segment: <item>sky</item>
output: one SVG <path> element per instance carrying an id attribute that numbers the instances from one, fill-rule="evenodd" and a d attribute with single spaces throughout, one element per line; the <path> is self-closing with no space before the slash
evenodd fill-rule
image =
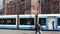
<path id="1" fill-rule="evenodd" d="M 1 10 L 3 5 L 2 2 L 4 0 L 0 0 L 0 8 Z"/>

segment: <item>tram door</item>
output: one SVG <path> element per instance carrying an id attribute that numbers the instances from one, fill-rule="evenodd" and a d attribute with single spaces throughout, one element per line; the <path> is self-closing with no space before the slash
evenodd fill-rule
<path id="1" fill-rule="evenodd" d="M 55 30 L 56 28 L 56 20 L 55 16 L 53 17 L 54 16 L 49 16 L 48 19 L 48 30 Z"/>

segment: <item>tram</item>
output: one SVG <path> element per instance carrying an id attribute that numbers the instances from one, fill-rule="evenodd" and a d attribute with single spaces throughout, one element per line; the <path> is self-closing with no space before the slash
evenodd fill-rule
<path id="1" fill-rule="evenodd" d="M 60 14 L 38 14 L 37 17 L 37 19 L 42 27 L 42 30 L 60 30 Z M 35 21 L 36 17 L 36 15 L 18 15 L 20 23 L 19 21 L 19 31 L 20 29 L 27 30 L 34 30 L 35 28 L 36 19 Z M 0 15 L 0 29 L 16 29 L 17 27 L 17 15 Z"/>

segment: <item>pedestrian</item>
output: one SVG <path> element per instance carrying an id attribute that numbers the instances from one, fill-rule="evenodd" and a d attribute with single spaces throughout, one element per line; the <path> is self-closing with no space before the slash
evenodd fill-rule
<path id="1" fill-rule="evenodd" d="M 35 34 L 39 33 L 40 34 L 41 34 L 41 26 L 38 21 L 35 25 L 35 30 L 36 30 Z"/>

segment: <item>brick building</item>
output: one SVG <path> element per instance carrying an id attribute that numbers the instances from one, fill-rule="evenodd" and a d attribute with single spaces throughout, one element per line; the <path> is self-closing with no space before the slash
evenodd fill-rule
<path id="1" fill-rule="evenodd" d="M 36 13 L 41 14 L 59 14 L 60 12 L 59 8 L 60 10 L 59 6 L 60 8 L 60 0 L 3 0 L 3 12 L 2 13 L 7 15 L 11 15 L 22 14 L 38 14 Z"/>
<path id="2" fill-rule="evenodd" d="M 0 15 L 2 15 L 2 9 L 0 9 Z"/>
<path id="3" fill-rule="evenodd" d="M 9 2 L 7 1 L 7 3 L 5 4 L 5 3 L 3 4 L 4 6 L 3 6 L 3 9 L 5 9 L 3 12 L 7 15 L 16 15 L 16 14 L 36 14 L 36 13 L 39 13 L 37 9 L 38 9 L 38 3 L 36 2 L 37 0 L 13 0 L 13 1 L 9 1 Z M 5 2 L 5 1 L 4 2 Z"/>
<path id="4" fill-rule="evenodd" d="M 3 4 L 2 16 L 3 15 L 5 15 L 7 10 L 6 9 L 8 1 L 9 0 L 3 0 L 2 4 Z"/>
<path id="5" fill-rule="evenodd" d="M 41 5 L 41 14 L 59 14 L 60 13 L 59 8 L 59 0 L 42 0 Z"/>

